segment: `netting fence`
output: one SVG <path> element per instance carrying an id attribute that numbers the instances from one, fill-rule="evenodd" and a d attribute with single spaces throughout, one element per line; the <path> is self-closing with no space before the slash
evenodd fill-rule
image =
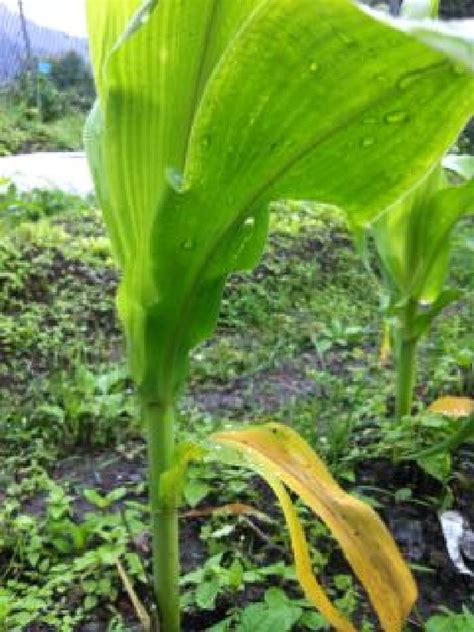
<path id="1" fill-rule="evenodd" d="M 72 51 L 81 57 L 84 61 L 88 62 L 88 46 L 86 40 L 38 25 L 28 19 L 28 4 L 19 2 L 7 6 L 0 1 L 0 86 L 7 86 L 26 70 L 41 71 L 42 65 L 53 59 L 61 58 Z"/>

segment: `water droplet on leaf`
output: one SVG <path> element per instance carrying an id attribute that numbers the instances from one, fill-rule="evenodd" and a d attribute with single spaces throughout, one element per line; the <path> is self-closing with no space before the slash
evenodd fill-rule
<path id="1" fill-rule="evenodd" d="M 366 148 L 370 147 L 375 143 L 375 139 L 372 137 L 365 137 L 367 138 L 363 138 L 360 143 L 361 147 Z"/>
<path id="2" fill-rule="evenodd" d="M 175 192 L 181 194 L 187 190 L 186 187 L 183 173 L 178 170 L 171 167 L 166 169 L 165 174 L 166 179 L 168 183 Z"/>
<path id="3" fill-rule="evenodd" d="M 244 226 L 246 230 L 253 229 L 255 225 L 255 218 L 253 217 L 248 217 L 244 222 Z"/>
<path id="4" fill-rule="evenodd" d="M 386 123 L 391 124 L 399 124 L 408 121 L 409 117 L 407 112 L 402 110 L 398 110 L 387 114 L 384 119 Z"/>
<path id="5" fill-rule="evenodd" d="M 195 246 L 195 242 L 191 239 L 188 239 L 183 242 L 182 242 L 181 246 L 183 250 L 189 251 L 193 250 Z"/>

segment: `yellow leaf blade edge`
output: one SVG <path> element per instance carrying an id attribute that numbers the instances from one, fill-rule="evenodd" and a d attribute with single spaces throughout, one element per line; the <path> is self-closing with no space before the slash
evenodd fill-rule
<path id="1" fill-rule="evenodd" d="M 340 632 L 355 632 L 353 625 L 340 613 L 327 596 L 324 590 L 317 581 L 312 570 L 312 566 L 305 534 L 294 507 L 289 496 L 284 487 L 269 471 L 262 468 L 261 473 L 276 495 L 282 508 L 289 531 L 294 558 L 297 577 L 307 599 L 325 618 L 330 625 Z"/>
<path id="2" fill-rule="evenodd" d="M 265 478 L 280 479 L 306 503 L 326 524 L 340 545 L 349 563 L 366 590 L 379 618 L 383 630 L 387 632 L 400 632 L 417 598 L 416 584 L 393 539 L 383 523 L 372 508 L 343 491 L 336 482 L 324 464 L 304 440 L 294 431 L 284 425 L 272 423 L 243 430 L 217 433 L 211 437 L 217 443 L 231 447 L 247 457 L 250 465 L 257 469 Z M 350 628 L 338 627 L 333 624 L 336 629 L 344 632 Z M 292 529 L 297 532 L 292 521 Z"/>

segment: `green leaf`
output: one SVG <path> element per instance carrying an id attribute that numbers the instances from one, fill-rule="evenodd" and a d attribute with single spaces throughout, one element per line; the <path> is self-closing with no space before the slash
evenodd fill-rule
<path id="1" fill-rule="evenodd" d="M 185 485 L 184 490 L 184 498 L 187 504 L 194 508 L 197 504 L 207 496 L 211 490 L 210 486 L 206 483 L 202 481 L 194 479 L 190 479 Z"/>
<path id="2" fill-rule="evenodd" d="M 416 461 L 419 467 L 425 471 L 434 478 L 445 484 L 451 472 L 451 455 L 447 452 L 427 456 L 419 457 Z"/>
<path id="3" fill-rule="evenodd" d="M 228 272 L 252 267 L 259 258 L 267 233 L 269 201 L 284 198 L 316 199 L 344 208 L 352 224 L 363 225 L 412 187 L 450 146 L 473 110 L 473 79 L 440 53 L 365 14 L 348 0 L 263 0 L 168 2 L 151 3 L 130 23 L 137 1 L 88 0 L 88 22 L 99 101 L 88 122 L 85 140 L 98 195 L 123 275 L 117 304 L 127 335 L 133 375 L 145 398 L 170 401 L 185 376 L 189 350 L 212 333 L 217 317 L 223 285 Z M 434 42 L 445 37 L 433 26 L 425 26 Z"/>
<path id="4" fill-rule="evenodd" d="M 196 590 L 196 605 L 200 608 L 206 610 L 210 610 L 214 609 L 216 599 L 220 589 L 220 583 L 218 578 L 215 577 L 200 584 Z"/>
<path id="5" fill-rule="evenodd" d="M 406 302 L 410 299 L 429 305 L 433 304 L 433 316 L 453 298 L 450 294 L 441 295 L 447 274 L 450 246 L 450 235 L 455 224 L 463 215 L 474 212 L 474 180 L 459 186 L 450 186 L 441 168 L 437 168 L 413 191 L 409 193 L 374 223 L 371 230 L 383 268 L 388 292 L 392 294 L 392 302 Z"/>
<path id="6" fill-rule="evenodd" d="M 292 605 L 290 601 L 284 596 L 276 601 L 272 601 L 272 592 L 282 592 L 277 589 L 270 589 L 265 596 L 265 603 L 260 603 L 254 604 L 246 608 L 243 613 L 240 624 L 237 628 L 238 632 L 275 632 L 276 629 L 280 632 L 289 632 L 301 616 L 303 612 L 300 607 Z"/>
<path id="7" fill-rule="evenodd" d="M 171 467 L 161 475 L 160 482 L 160 494 L 165 507 L 178 507 L 181 502 L 182 495 L 183 495 L 186 483 L 186 473 L 191 462 L 202 458 L 203 454 L 202 448 L 196 444 L 188 442 L 179 445 L 175 451 Z"/>
<path id="8" fill-rule="evenodd" d="M 108 507 L 109 503 L 106 497 L 103 496 L 93 489 L 86 489 L 83 493 L 86 500 L 91 504 L 100 509 L 104 509 Z"/>
<path id="9" fill-rule="evenodd" d="M 474 629 L 474 614 L 473 614 L 466 610 L 463 614 L 456 614 L 452 613 L 447 615 L 437 615 L 430 618 L 426 623 L 426 632 L 467 632 Z"/>
<path id="10" fill-rule="evenodd" d="M 237 589 L 241 587 L 243 583 L 244 575 L 244 569 L 242 565 L 239 560 L 234 560 L 229 570 L 228 577 L 229 586 L 233 588 L 233 589 Z"/>
<path id="11" fill-rule="evenodd" d="M 442 288 L 446 275 L 449 252 L 449 241 L 452 229 L 462 216 L 474 213 L 474 179 L 461 186 L 443 189 L 433 198 L 432 203 L 422 207 L 417 223 L 418 239 L 424 245 L 412 283 L 415 294 L 418 294 L 422 301 L 430 303 L 435 301 Z"/>

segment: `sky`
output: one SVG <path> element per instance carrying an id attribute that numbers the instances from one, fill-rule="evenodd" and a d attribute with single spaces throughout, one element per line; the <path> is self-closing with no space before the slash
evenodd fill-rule
<path id="1" fill-rule="evenodd" d="M 23 0 L 24 11 L 26 18 L 38 24 L 66 32 L 73 35 L 82 36 L 86 36 L 85 15 L 85 0 Z M 0 4 L 5 4 L 9 9 L 18 10 L 18 5 L 17 0 L 0 0 Z"/>

